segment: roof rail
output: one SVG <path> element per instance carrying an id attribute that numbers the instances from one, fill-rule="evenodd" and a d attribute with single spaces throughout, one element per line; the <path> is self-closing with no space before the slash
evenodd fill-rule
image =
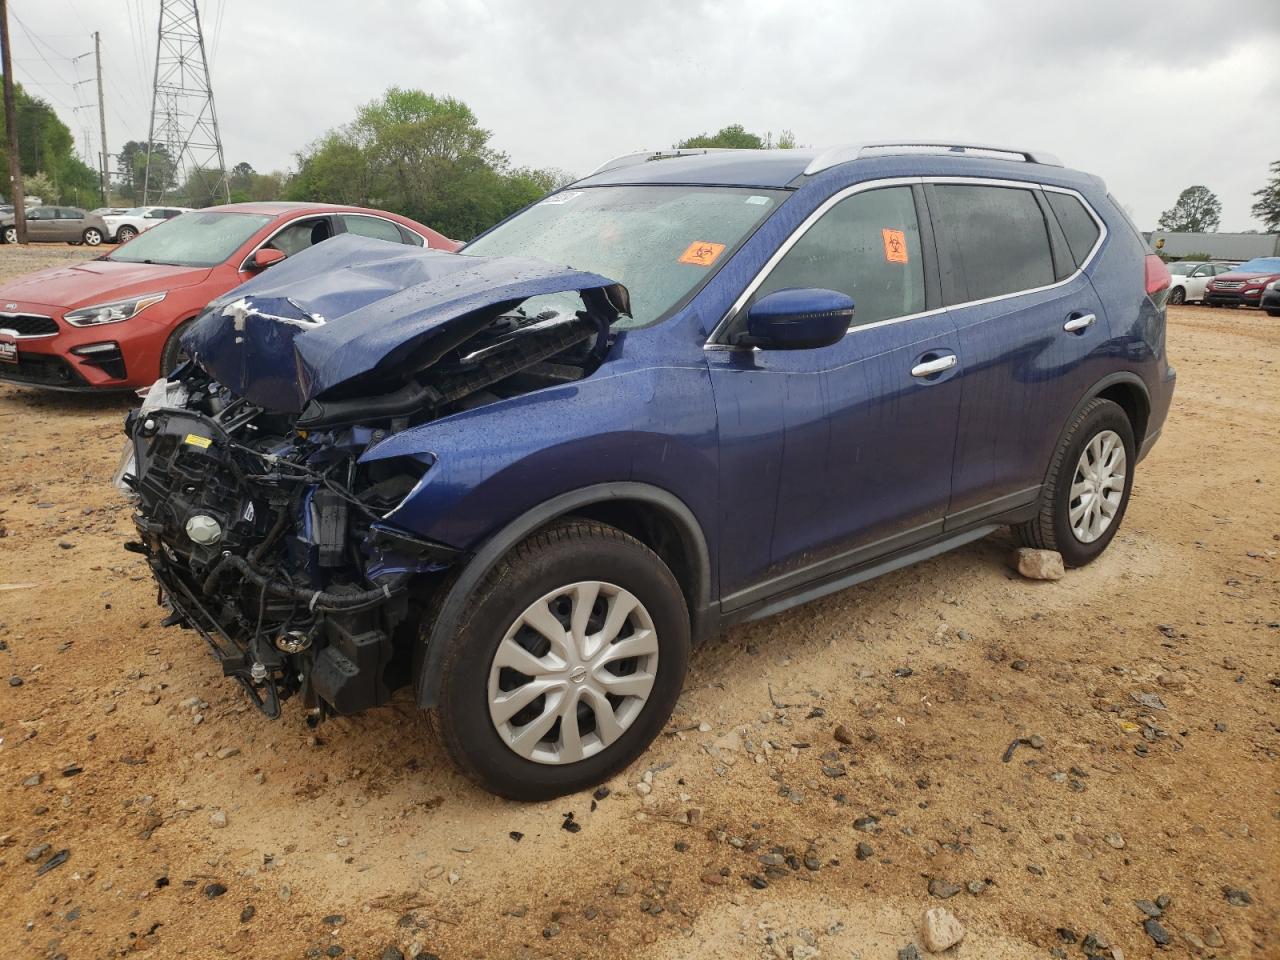
<path id="1" fill-rule="evenodd" d="M 593 171 L 589 176 L 593 176 L 608 171 L 652 161 L 684 156 L 726 152 L 738 152 L 745 148 L 675 148 L 669 150 L 643 151 L 621 155 L 608 161 Z"/>
<path id="2" fill-rule="evenodd" d="M 897 140 L 891 141 L 852 144 L 828 148 L 816 156 L 805 169 L 804 174 L 811 175 L 841 163 L 868 157 L 919 153 L 957 155 L 989 159 L 1015 159 L 1024 162 L 1062 167 L 1063 163 L 1054 155 L 1045 152 L 982 144 L 953 144 L 935 141 L 918 141 Z"/>

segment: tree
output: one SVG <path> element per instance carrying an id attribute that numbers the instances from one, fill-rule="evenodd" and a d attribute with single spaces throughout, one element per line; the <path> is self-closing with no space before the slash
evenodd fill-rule
<path id="1" fill-rule="evenodd" d="M 1253 196 L 1258 198 L 1257 202 L 1251 208 L 1252 215 L 1262 221 L 1266 230 L 1270 232 L 1280 231 L 1280 161 L 1276 161 L 1269 164 L 1272 175 L 1269 181 L 1259 190 L 1254 192 Z"/>
<path id="2" fill-rule="evenodd" d="M 722 127 L 717 133 L 709 135 L 704 133 L 686 139 L 676 144 L 676 149 L 709 148 L 761 149 L 790 149 L 796 146 L 794 134 L 786 130 L 780 133 L 775 144 L 772 133 L 762 136 L 746 131 L 740 123 Z"/>
<path id="3" fill-rule="evenodd" d="M 42 186 L 43 193 L 37 194 L 48 203 L 65 203 L 78 205 L 92 205 L 99 193 L 99 174 L 89 167 L 76 155 L 74 139 L 70 131 L 46 101 L 29 95 L 20 84 L 15 84 L 15 101 L 20 147 L 19 165 L 24 178 L 43 172 L 49 178 Z M 7 169 L 8 159 L 6 147 L 0 143 L 0 165 Z M 3 123 L 4 110 L 0 103 L 0 123 Z"/>
<path id="4" fill-rule="evenodd" d="M 440 97 L 417 90 L 391 87 L 382 98 L 362 106 L 351 124 L 332 129 L 298 154 L 298 172 L 284 190 L 289 199 L 358 204 L 400 212 L 455 238 L 469 238 L 572 178 L 560 171 L 510 170 L 508 157 L 490 146 L 491 135 L 465 103 L 452 97 Z"/>
<path id="5" fill-rule="evenodd" d="M 1183 190 L 1174 206 L 1161 214 L 1158 224 L 1160 230 L 1182 232 L 1215 232 L 1220 222 L 1221 202 L 1206 186 L 1194 185 Z"/>
<path id="6" fill-rule="evenodd" d="M 256 172 L 250 163 L 242 161 L 233 166 L 229 175 L 229 186 L 232 202 L 240 202 L 248 199 L 248 192 L 252 184 Z"/>

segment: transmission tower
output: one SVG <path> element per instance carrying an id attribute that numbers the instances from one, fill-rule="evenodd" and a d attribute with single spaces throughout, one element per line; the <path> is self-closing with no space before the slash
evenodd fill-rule
<path id="1" fill-rule="evenodd" d="M 201 26 L 196 0 L 161 0 L 151 116 L 143 190 L 143 203 L 158 202 L 190 187 L 186 201 L 192 205 L 209 201 L 229 201 L 230 193 Z"/>

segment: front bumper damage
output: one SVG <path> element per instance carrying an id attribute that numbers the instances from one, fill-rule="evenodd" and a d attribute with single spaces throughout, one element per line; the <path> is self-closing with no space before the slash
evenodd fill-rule
<path id="1" fill-rule="evenodd" d="M 291 695 L 321 713 L 349 714 L 386 703 L 397 687 L 413 682 L 421 629 L 440 583 L 469 555 L 452 545 L 431 541 L 396 523 L 397 512 L 427 481 L 435 456 L 428 451 L 390 458 L 368 456 L 386 437 L 455 412 L 590 375 L 604 356 L 626 291 L 602 278 L 541 264 L 405 252 L 395 244 L 338 238 L 273 268 L 270 287 L 261 277 L 211 305 L 183 344 L 194 359 L 150 389 L 142 407 L 125 421 L 131 454 L 118 479 L 134 500 L 138 539 L 125 546 L 146 558 L 170 614 L 165 623 L 192 628 L 204 638 L 226 674 L 240 682 L 261 711 L 274 718 Z M 518 308 L 525 299 L 569 290 L 580 295 L 581 310 L 529 314 Z M 345 300 L 336 287 L 334 249 L 347 244 L 346 283 L 357 292 Z M 493 285 L 486 299 L 482 279 Z"/>

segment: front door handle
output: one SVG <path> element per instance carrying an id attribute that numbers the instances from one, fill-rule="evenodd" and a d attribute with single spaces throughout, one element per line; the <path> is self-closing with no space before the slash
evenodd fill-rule
<path id="1" fill-rule="evenodd" d="M 929 377 L 950 369 L 958 363 L 958 357 L 953 354 L 947 354 L 934 359 L 919 363 L 911 369 L 911 375 L 918 378 Z"/>
<path id="2" fill-rule="evenodd" d="M 1071 332 L 1078 332 L 1083 330 L 1095 323 L 1096 317 L 1093 313 L 1073 317 L 1066 322 L 1063 327 L 1064 331 Z"/>

